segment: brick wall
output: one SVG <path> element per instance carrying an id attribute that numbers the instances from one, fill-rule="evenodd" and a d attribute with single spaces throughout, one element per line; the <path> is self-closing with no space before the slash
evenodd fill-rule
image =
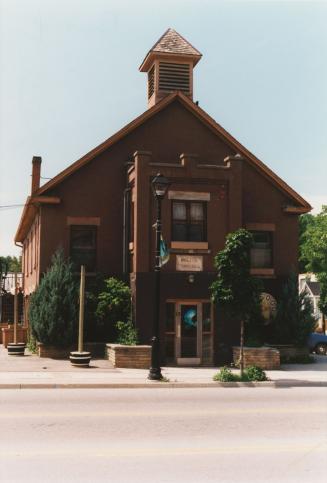
<path id="1" fill-rule="evenodd" d="M 280 355 L 277 349 L 263 347 L 255 348 L 244 347 L 244 367 L 255 365 L 261 368 L 266 370 L 279 369 L 280 365 Z M 240 351 L 240 347 L 233 347 L 233 359 L 235 364 L 239 364 Z"/>
<path id="2" fill-rule="evenodd" d="M 146 345 L 132 346 L 128 346 L 116 344 L 106 344 L 107 352 L 107 357 L 109 361 L 114 367 L 127 368 L 136 368 L 149 369 L 151 364 L 151 346 Z"/>

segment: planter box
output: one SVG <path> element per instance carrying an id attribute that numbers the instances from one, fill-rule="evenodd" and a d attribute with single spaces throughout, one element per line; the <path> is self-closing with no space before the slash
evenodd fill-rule
<path id="1" fill-rule="evenodd" d="M 42 358 L 65 359 L 69 359 L 70 352 L 77 350 L 77 345 L 72 346 L 68 347 L 60 347 L 49 345 L 45 345 L 42 343 L 38 343 L 38 356 Z M 91 353 L 92 358 L 105 358 L 105 343 L 95 343 L 85 342 L 83 350 L 88 351 Z"/>
<path id="2" fill-rule="evenodd" d="M 2 337 L 2 342 L 5 348 L 7 348 L 8 344 L 14 342 L 14 329 L 12 325 L 10 327 L 6 327 L 1 329 Z M 28 329 L 25 327 L 18 327 L 17 330 L 17 342 L 22 342 L 26 343 L 27 341 L 27 333 Z"/>
<path id="3" fill-rule="evenodd" d="M 278 350 L 274 348 L 266 347 L 260 347 L 256 348 L 248 347 L 244 347 L 244 367 L 255 365 L 265 370 L 271 370 L 280 368 L 280 354 Z M 234 364 L 238 364 L 240 355 L 240 347 L 233 347 L 233 358 Z"/>
<path id="4" fill-rule="evenodd" d="M 286 345 L 267 345 L 267 347 L 272 348 L 274 348 L 278 350 L 280 354 L 280 359 L 282 363 L 287 363 L 288 361 L 297 357 L 305 357 L 309 356 L 309 349 L 306 347 L 299 348 L 292 345 L 287 344 L 289 345 L 284 344 Z"/>
<path id="5" fill-rule="evenodd" d="M 58 347 L 49 345 L 45 345 L 42 343 L 37 343 L 38 349 L 38 356 L 41 358 L 63 359 L 69 359 L 70 352 L 74 349 L 71 347 Z"/>
<path id="6" fill-rule="evenodd" d="M 107 357 L 109 361 L 114 367 L 121 368 L 132 368 L 149 369 L 151 364 L 151 346 L 145 345 L 132 345 L 132 346 L 108 343 L 106 346 Z"/>

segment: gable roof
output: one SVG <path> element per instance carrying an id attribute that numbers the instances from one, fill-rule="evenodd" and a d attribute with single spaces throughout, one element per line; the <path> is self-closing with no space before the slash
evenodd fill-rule
<path id="1" fill-rule="evenodd" d="M 204 124 L 215 134 L 222 139 L 237 153 L 243 155 L 250 164 L 252 166 L 268 179 L 281 191 L 293 200 L 296 206 L 299 206 L 302 212 L 309 212 L 312 208 L 308 202 L 307 202 L 267 166 L 249 151 L 202 109 L 180 91 L 176 91 L 165 97 L 159 102 L 129 123 L 102 143 L 78 160 L 65 169 L 38 189 L 32 196 L 27 199 L 15 238 L 16 243 L 22 240 L 20 229 L 23 225 L 26 226 L 23 219 L 27 215 L 28 207 L 33 205 L 33 197 L 38 197 L 44 194 L 49 190 L 55 187 L 79 169 L 91 161 L 97 156 L 125 137 L 127 135 L 172 103 L 178 101 Z"/>

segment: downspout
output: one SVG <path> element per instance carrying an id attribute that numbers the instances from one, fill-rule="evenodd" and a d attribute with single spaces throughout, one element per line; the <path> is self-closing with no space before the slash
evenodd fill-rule
<path id="1" fill-rule="evenodd" d="M 123 212 L 123 272 L 126 276 L 129 272 L 129 250 L 130 228 L 129 224 L 130 218 L 130 196 L 131 188 L 124 188 Z"/>

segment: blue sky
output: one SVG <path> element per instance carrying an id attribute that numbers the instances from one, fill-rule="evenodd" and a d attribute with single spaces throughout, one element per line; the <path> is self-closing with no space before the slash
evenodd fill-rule
<path id="1" fill-rule="evenodd" d="M 327 61 L 327 5 L 326 1 L 168 0 L 164 2 L 142 0 L 0 0 L 0 206 L 23 204 L 30 189 L 31 160 L 34 154 L 43 157 L 42 177 L 52 177 L 108 137 L 146 109 L 146 76 L 138 71 L 138 67 L 149 49 L 168 27 L 174 28 L 202 52 L 203 58 L 195 69 L 194 98 L 218 122 L 311 203 L 317 212 L 323 203 L 327 205 Z M 19 249 L 12 244 L 22 208 L 0 209 L 0 255 L 19 254 Z"/>

